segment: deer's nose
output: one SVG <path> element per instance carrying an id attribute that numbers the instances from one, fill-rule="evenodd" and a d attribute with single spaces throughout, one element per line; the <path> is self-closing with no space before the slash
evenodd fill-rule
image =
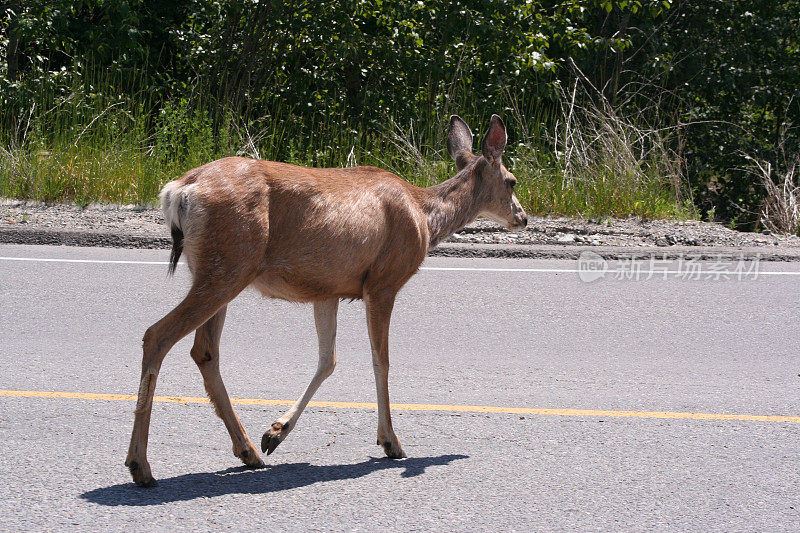
<path id="1" fill-rule="evenodd" d="M 528 217 L 526 216 L 524 216 L 521 222 L 524 227 L 527 227 L 528 223 Z"/>

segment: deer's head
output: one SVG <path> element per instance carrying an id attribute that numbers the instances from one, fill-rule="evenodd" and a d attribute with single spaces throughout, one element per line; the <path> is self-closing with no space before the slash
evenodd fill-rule
<path id="1" fill-rule="evenodd" d="M 476 201 L 478 202 L 479 214 L 488 218 L 512 230 L 521 230 L 527 226 L 527 215 L 513 191 L 518 179 L 502 164 L 502 157 L 507 141 L 507 137 L 505 125 L 498 115 L 492 115 L 489 128 L 482 141 L 482 156 L 476 156 L 472 152 L 473 135 L 468 125 L 457 115 L 452 115 L 450 122 L 450 130 L 447 141 L 448 151 L 455 161 L 459 171 L 468 171 L 476 182 Z"/>

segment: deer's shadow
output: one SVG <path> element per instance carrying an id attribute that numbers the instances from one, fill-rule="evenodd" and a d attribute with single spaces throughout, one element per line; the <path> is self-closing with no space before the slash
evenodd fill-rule
<path id="1" fill-rule="evenodd" d="M 338 481 L 359 478 L 381 470 L 402 469 L 401 477 L 414 477 L 424 473 L 427 467 L 445 465 L 468 456 L 451 454 L 434 457 L 419 457 L 396 461 L 385 458 L 371 458 L 360 463 L 336 465 L 313 465 L 309 463 L 298 463 L 280 464 L 255 470 L 243 466 L 212 472 L 186 474 L 158 480 L 158 485 L 144 490 L 131 483 L 118 484 L 85 492 L 79 496 L 90 502 L 108 506 L 143 506 L 231 494 L 262 494 L 282 491 L 328 481 Z"/>

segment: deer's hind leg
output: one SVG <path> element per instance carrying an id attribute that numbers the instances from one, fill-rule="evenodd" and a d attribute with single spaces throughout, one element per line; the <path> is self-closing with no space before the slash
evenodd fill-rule
<path id="1" fill-rule="evenodd" d="M 149 328 L 143 337 L 143 348 L 142 369 L 133 429 L 129 449 L 125 463 L 128 467 L 135 482 L 143 487 L 155 484 L 147 458 L 147 445 L 153 398 L 157 379 L 163 360 L 169 350 L 181 339 L 205 323 L 249 284 L 249 279 L 238 279 L 217 275 L 195 277 L 195 281 L 184 300 L 168 314 Z"/>
<path id="2" fill-rule="evenodd" d="M 219 366 L 219 345 L 227 308 L 226 304 L 211 318 L 196 330 L 194 344 L 191 350 L 191 356 L 198 366 L 203 377 L 205 388 L 218 416 L 222 419 L 230 435 L 233 445 L 233 454 L 248 466 L 256 468 L 264 466 L 256 447 L 252 444 L 237 415 L 232 405 L 221 376 Z"/>

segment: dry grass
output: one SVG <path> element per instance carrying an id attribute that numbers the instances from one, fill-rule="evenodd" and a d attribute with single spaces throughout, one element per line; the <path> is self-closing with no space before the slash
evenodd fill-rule
<path id="1" fill-rule="evenodd" d="M 773 176 L 773 167 L 771 163 L 757 160 L 751 157 L 746 157 L 752 164 L 750 169 L 760 180 L 765 190 L 765 194 L 759 220 L 764 227 L 775 233 L 800 234 L 800 177 L 798 171 L 800 164 L 800 159 L 789 165 L 787 169 L 778 175 L 776 180 Z"/>
<path id="2" fill-rule="evenodd" d="M 651 218 L 696 218 L 686 180 L 678 129 L 651 127 L 643 112 L 624 114 L 586 81 L 577 80 L 569 90 L 561 93 L 559 117 L 551 129 L 539 131 L 545 142 L 530 140 L 519 153 L 515 174 L 527 177 L 530 182 L 522 193 L 533 212 L 586 216 L 624 216 L 633 215 Z"/>

